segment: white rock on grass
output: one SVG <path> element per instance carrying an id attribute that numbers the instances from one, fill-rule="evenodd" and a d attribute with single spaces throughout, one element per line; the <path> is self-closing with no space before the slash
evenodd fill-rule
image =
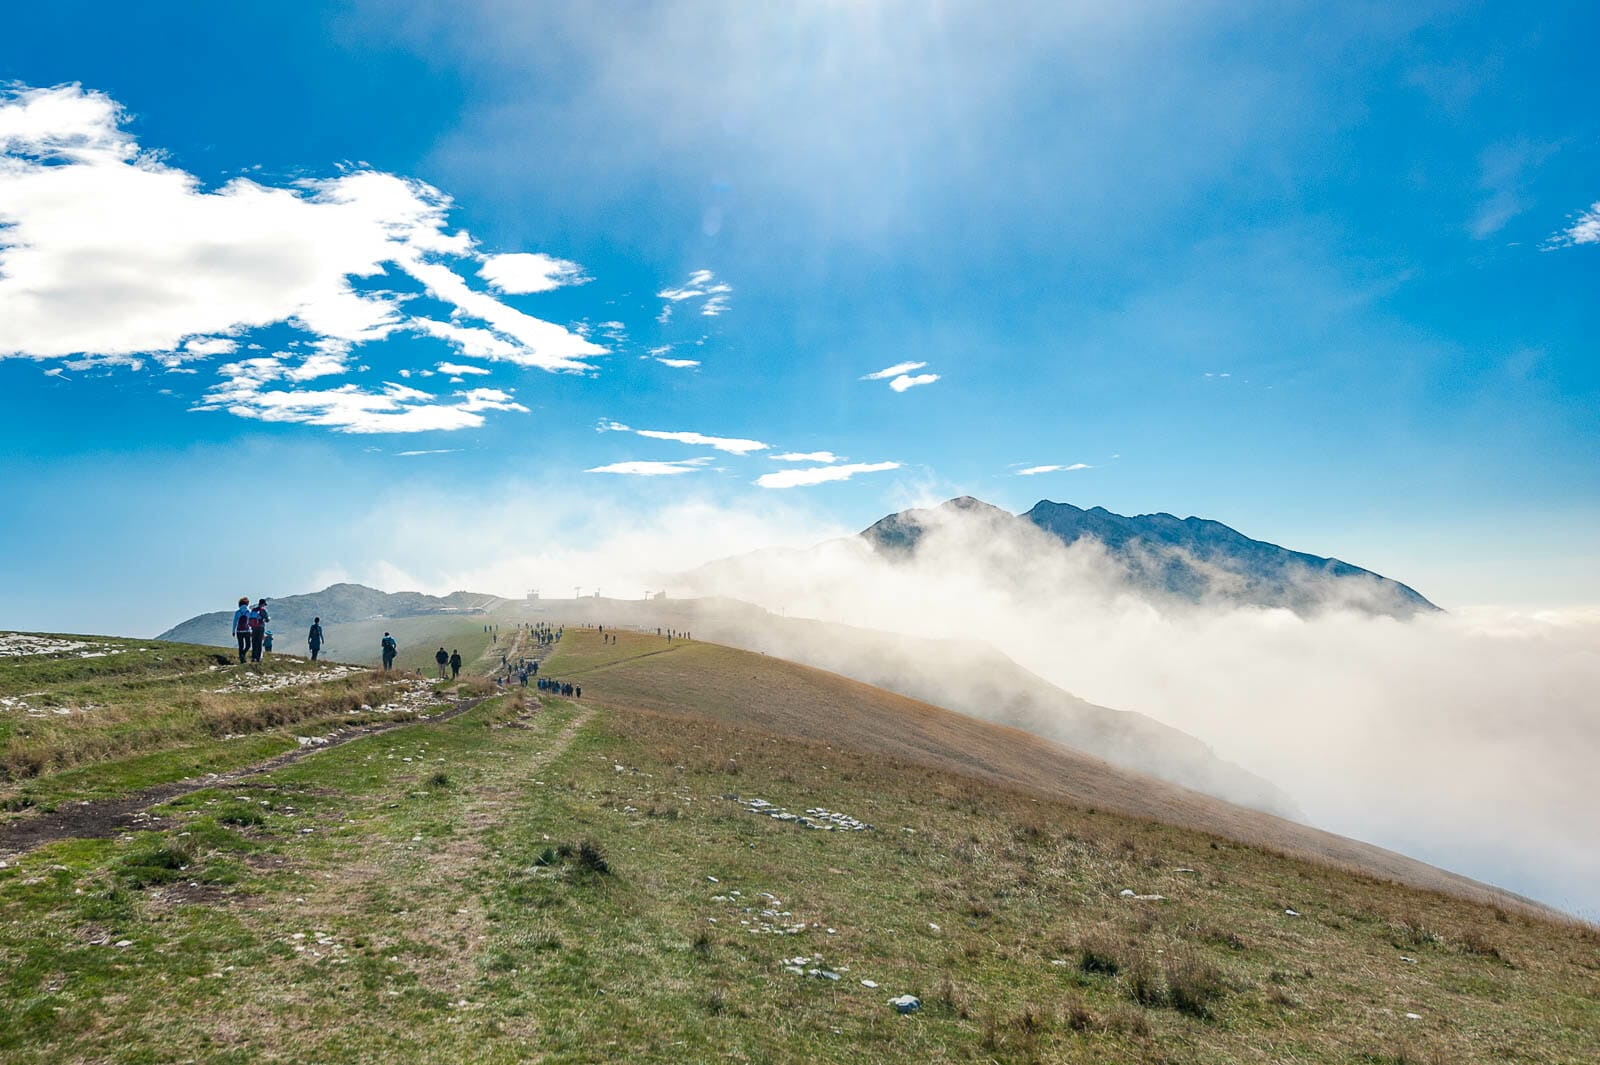
<path id="1" fill-rule="evenodd" d="M 874 981 L 868 979 L 864 979 L 860 981 L 861 986 L 868 989 L 876 989 L 879 985 Z"/>
<path id="2" fill-rule="evenodd" d="M 921 1009 L 921 1001 L 915 996 L 907 994 L 890 999 L 888 1004 L 902 1014 L 908 1014 Z"/>

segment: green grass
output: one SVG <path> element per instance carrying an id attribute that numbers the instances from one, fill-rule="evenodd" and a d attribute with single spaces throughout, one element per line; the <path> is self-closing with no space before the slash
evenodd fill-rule
<path id="1" fill-rule="evenodd" d="M 458 1061 L 1063 1062 L 1583 1062 L 1600 1053 L 1600 935 L 1278 856 L 1200 833 L 1053 802 L 925 767 L 706 721 L 548 700 L 541 709 L 511 694 L 460 717 L 361 739 L 236 786 L 198 791 L 168 804 L 166 828 L 125 839 L 52 843 L 0 871 L 0 1058 L 8 1062 Z M 821 805 L 873 824 L 868 832 L 819 832 L 751 813 L 733 797 L 763 799 L 799 813 Z M 551 669 L 640 650 L 570 637 Z M 838 974 L 838 981 L 784 971 L 794 956 Z M 886 1003 L 901 992 L 920 996 L 922 1012 L 900 1017 Z M 1167 896 L 1161 903 L 1125 900 L 1122 888 Z M 805 927 L 793 936 L 752 931 L 761 925 Z"/>
<path id="2" fill-rule="evenodd" d="M 412 714 L 382 709 L 402 693 L 402 678 L 279 656 L 241 667 L 233 656 L 196 646 L 94 637 L 95 646 L 113 653 L 86 659 L 73 654 L 0 658 L 0 697 L 13 700 L 0 705 L 0 812 L 110 797 L 205 772 L 215 772 L 250 764 L 298 745 L 295 736 Z M 282 687 L 268 687 L 283 681 L 305 681 Z"/>

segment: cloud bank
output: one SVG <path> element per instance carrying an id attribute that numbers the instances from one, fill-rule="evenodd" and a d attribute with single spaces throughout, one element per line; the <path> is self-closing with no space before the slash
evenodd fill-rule
<path id="1" fill-rule="evenodd" d="M 1116 562 L 1091 540 L 1068 547 L 1041 532 L 999 527 L 978 516 L 941 514 L 909 563 L 890 563 L 854 538 L 772 564 L 757 554 L 749 566 L 717 567 L 710 584 L 685 584 L 679 592 L 733 595 L 788 614 L 936 639 L 981 639 L 1070 692 L 1097 704 L 1143 713 L 1202 739 L 1222 757 L 1283 787 L 1314 825 L 1386 846 L 1592 917 L 1600 915 L 1600 824 L 1588 812 L 1600 806 L 1600 779 L 1591 766 L 1600 738 L 1593 693 L 1600 690 L 1600 609 L 1537 613 L 1488 608 L 1399 620 L 1335 608 L 1310 619 L 1285 610 L 1149 603 L 1129 593 Z"/>

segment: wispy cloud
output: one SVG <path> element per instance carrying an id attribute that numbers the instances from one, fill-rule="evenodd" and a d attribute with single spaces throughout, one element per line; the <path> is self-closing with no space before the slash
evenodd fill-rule
<path id="1" fill-rule="evenodd" d="M 1056 472 L 1068 472 L 1094 468 L 1087 464 L 1081 463 L 1075 463 L 1070 465 L 1058 464 L 1040 465 L 1023 468 L 1016 471 L 1015 476 L 1031 476 Z"/>
<path id="2" fill-rule="evenodd" d="M 0 356 L 144 367 L 148 358 L 165 368 L 256 347 L 256 331 L 287 326 L 308 341 L 317 354 L 291 366 L 278 359 L 274 390 L 259 389 L 257 377 L 228 372 L 199 407 L 362 432 L 372 423 L 459 427 L 468 411 L 456 402 L 410 401 L 355 385 L 297 393 L 300 382 L 351 372 L 345 356 L 362 345 L 406 332 L 438 338 L 465 355 L 552 371 L 587 371 L 605 349 L 567 328 L 521 312 L 466 279 L 474 269 L 505 293 L 576 282 L 575 265 L 539 256 L 484 256 L 468 233 L 450 226 L 451 199 L 423 182 L 365 168 L 275 186 L 240 177 L 213 189 L 139 144 L 124 128 L 126 113 L 110 96 L 72 86 L 0 89 L 0 194 L 5 224 L 0 230 Z M 426 318 L 410 295 L 378 283 L 398 274 L 422 289 L 433 305 L 443 304 L 449 321 Z"/>
<path id="3" fill-rule="evenodd" d="M 453 376 L 486 375 L 492 373 L 489 369 L 476 365 L 442 362 L 437 364 L 436 368 L 439 373 Z"/>
<path id="4" fill-rule="evenodd" d="M 459 453 L 463 449 L 455 448 L 453 449 L 428 449 L 400 451 L 395 453 L 397 457 L 412 457 L 444 454 Z"/>
<path id="5" fill-rule="evenodd" d="M 921 361 L 905 361 L 862 376 L 860 380 L 869 381 L 884 380 L 896 377 L 925 367 L 928 363 Z"/>
<path id="6" fill-rule="evenodd" d="M 1597 201 L 1586 210 L 1580 213 L 1568 227 L 1551 236 L 1544 245 L 1551 248 L 1595 244 L 1600 244 L 1600 201 Z"/>
<path id="7" fill-rule="evenodd" d="M 695 472 L 713 461 L 711 457 L 698 457 L 689 459 L 668 461 L 649 461 L 639 460 L 619 462 L 587 469 L 586 473 L 595 473 L 640 476 L 670 476 Z"/>
<path id="8" fill-rule="evenodd" d="M 889 386 L 895 392 L 902 393 L 911 388 L 933 383 L 940 380 L 940 375 L 935 373 L 928 373 L 913 376 L 903 374 L 890 381 Z"/>
<path id="9" fill-rule="evenodd" d="M 277 356 L 262 356 L 225 365 L 219 369 L 225 380 L 209 389 L 192 409 L 199 411 L 225 411 L 240 417 L 269 422 L 309 424 L 351 434 L 406 433 L 481 427 L 485 411 L 528 412 L 508 391 L 484 388 L 455 392 L 447 398 L 394 382 L 384 382 L 378 390 L 351 384 L 325 389 L 284 388 L 276 382 L 292 381 L 296 369 Z"/>
<path id="10" fill-rule="evenodd" d="M 655 357 L 655 361 L 669 367 L 681 369 L 686 368 L 696 368 L 702 365 L 699 360 L 687 359 Z"/>
<path id="11" fill-rule="evenodd" d="M 770 445 L 756 440 L 710 436 L 696 432 L 673 432 L 654 430 L 635 430 L 636 435 L 647 438 L 677 442 L 689 445 L 711 447 L 728 453 L 740 455 L 768 449 Z"/>
<path id="12" fill-rule="evenodd" d="M 816 451 L 807 453 L 791 452 L 770 456 L 775 461 L 792 462 L 836 463 L 840 461 L 840 457 L 829 451 Z"/>
<path id="13" fill-rule="evenodd" d="M 666 301 L 656 321 L 664 324 L 670 320 L 674 304 L 689 300 L 699 299 L 703 300 L 700 310 L 702 316 L 715 317 L 727 310 L 732 286 L 724 282 L 716 282 L 712 270 L 701 269 L 692 273 L 686 283 L 660 290 L 656 296 Z"/>
<path id="14" fill-rule="evenodd" d="M 901 462 L 881 462 L 823 466 L 785 470 L 761 475 L 754 483 L 762 488 L 781 489 L 812 486 L 825 483 L 847 480 L 858 474 L 882 472 L 901 468 Z"/>
<path id="15" fill-rule="evenodd" d="M 597 427 L 598 432 L 630 432 L 644 438 L 676 442 L 694 446 L 709 447 L 731 454 L 742 455 L 769 449 L 770 445 L 756 440 L 712 436 L 692 431 L 668 431 L 635 429 L 616 421 L 602 420 Z"/>
<path id="16" fill-rule="evenodd" d="M 530 294 L 550 291 L 561 287 L 586 283 L 592 280 L 578 263 L 538 253 L 507 253 L 486 256 L 477 274 L 498 291 L 509 294 Z"/>

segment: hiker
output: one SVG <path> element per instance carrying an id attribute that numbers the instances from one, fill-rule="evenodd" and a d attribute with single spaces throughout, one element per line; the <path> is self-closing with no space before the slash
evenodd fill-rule
<path id="1" fill-rule="evenodd" d="M 391 670 L 397 654 L 397 643 L 389 632 L 385 632 L 381 642 L 381 646 L 383 669 L 387 671 Z"/>
<path id="2" fill-rule="evenodd" d="M 248 597 L 241 597 L 238 602 L 238 607 L 234 615 L 232 627 L 237 640 L 239 660 L 240 665 L 244 663 L 251 644 L 250 609 Z"/>
<path id="3" fill-rule="evenodd" d="M 580 699 L 581 701 L 582 690 L 581 685 L 577 685 L 575 688 L 575 698 Z"/>
<path id="4" fill-rule="evenodd" d="M 459 650 L 455 650 L 450 656 L 448 661 L 451 672 L 450 679 L 455 680 L 459 675 L 462 664 L 462 659 L 460 655 Z"/>
<path id="5" fill-rule="evenodd" d="M 263 647 L 264 652 L 270 654 L 272 650 L 273 640 L 273 632 L 269 629 L 264 630 Z"/>
<path id="6" fill-rule="evenodd" d="M 266 626 L 270 619 L 266 606 L 268 600 L 261 598 L 250 613 L 251 647 L 251 662 L 261 662 Z"/>
<path id="7" fill-rule="evenodd" d="M 530 673 L 524 666 L 519 672 L 520 686 L 525 690 L 528 686 Z"/>
<path id="8" fill-rule="evenodd" d="M 435 655 L 435 659 L 438 667 L 439 677 L 443 681 L 446 677 L 446 670 L 449 660 L 449 655 L 443 646 L 440 646 Z"/>
<path id="9" fill-rule="evenodd" d="M 323 629 L 320 623 L 320 617 L 315 617 L 308 633 L 308 645 L 310 652 L 311 661 L 317 661 L 324 639 Z"/>

